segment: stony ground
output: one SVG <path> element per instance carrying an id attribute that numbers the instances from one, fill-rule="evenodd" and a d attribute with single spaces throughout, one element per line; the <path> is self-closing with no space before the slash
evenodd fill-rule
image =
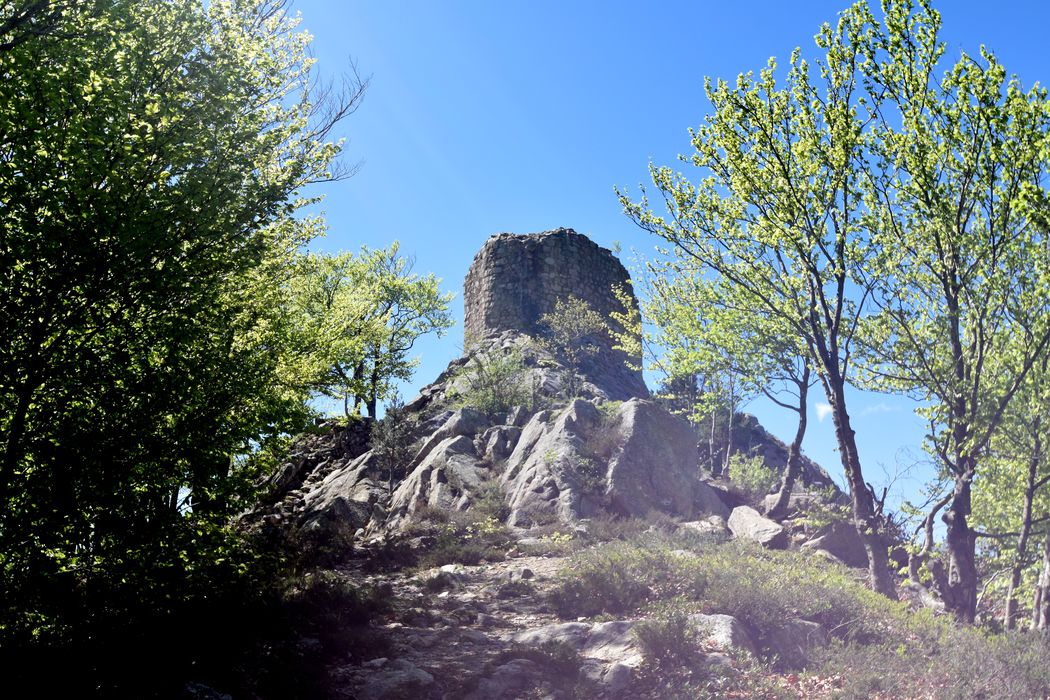
<path id="1" fill-rule="evenodd" d="M 537 697 L 570 697 L 575 678 L 540 678 L 533 662 L 508 666 L 506 651 L 512 647 L 515 634 L 561 622 L 544 602 L 544 592 L 551 586 L 554 575 L 568 563 L 565 557 L 519 556 L 500 562 L 468 566 L 455 564 L 420 572 L 406 571 L 371 575 L 353 566 L 344 571 L 356 584 L 381 588 L 387 595 L 391 607 L 371 624 L 383 643 L 372 648 L 361 648 L 347 664 L 332 669 L 333 683 L 346 698 L 367 699 L 406 697 L 521 697 L 534 689 L 526 688 L 536 682 Z"/>

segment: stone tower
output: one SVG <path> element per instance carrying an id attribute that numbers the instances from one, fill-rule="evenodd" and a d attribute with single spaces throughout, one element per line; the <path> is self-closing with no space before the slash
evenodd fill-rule
<path id="1" fill-rule="evenodd" d="M 628 272 L 611 252 L 571 229 L 561 229 L 531 234 L 496 234 L 489 238 L 475 257 L 464 282 L 464 345 L 468 347 L 486 338 L 510 330 L 535 336 L 543 332 L 538 321 L 544 314 L 553 311 L 558 300 L 574 296 L 585 301 L 609 322 L 611 311 L 622 311 L 622 305 L 612 292 L 614 286 L 624 287 L 635 305 Z M 613 349 L 611 338 L 603 337 L 594 339 L 603 349 L 581 369 L 589 380 L 606 389 L 611 397 L 620 399 L 649 395 L 639 370 L 630 370 L 625 363 L 629 359 L 639 366 L 641 358 L 628 358 L 623 352 Z"/>

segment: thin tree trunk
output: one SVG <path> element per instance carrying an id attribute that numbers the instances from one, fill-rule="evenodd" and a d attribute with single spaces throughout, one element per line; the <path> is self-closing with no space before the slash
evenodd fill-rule
<path id="1" fill-rule="evenodd" d="M 1042 569 L 1037 583 L 1033 607 L 1032 630 L 1046 630 L 1050 619 L 1050 532 L 1048 532 L 1044 541 L 1042 561 Z"/>
<path id="2" fill-rule="evenodd" d="M 892 599 L 897 600 L 896 587 L 889 570 L 887 549 L 881 538 L 872 496 L 864 482 L 855 437 L 845 405 L 844 389 L 842 381 L 827 384 L 827 397 L 832 406 L 832 415 L 843 466 L 849 484 L 854 522 L 864 546 L 869 561 L 869 581 L 874 590 Z"/>
<path id="3" fill-rule="evenodd" d="M 1019 586 L 1026 556 L 1028 542 L 1031 530 L 1033 501 L 1036 489 L 1036 479 L 1039 465 L 1042 459 L 1040 430 L 1041 426 L 1041 416 L 1036 415 L 1033 420 L 1034 441 L 1032 454 L 1030 459 L 1025 491 L 1021 525 L 1018 537 L 1016 556 L 1011 568 L 1006 597 L 1006 602 L 1004 616 L 1004 625 L 1006 629 L 1014 629 L 1016 625 L 1017 603 L 1015 592 Z"/>
<path id="4" fill-rule="evenodd" d="M 780 487 L 775 501 L 767 511 L 766 515 L 770 518 L 778 521 L 786 517 L 791 494 L 795 483 L 801 471 L 801 447 L 807 428 L 807 399 L 809 384 L 810 370 L 807 364 L 802 379 L 799 383 L 798 424 L 794 439 L 789 448 L 787 462 Z"/>
<path id="5" fill-rule="evenodd" d="M 726 416 L 727 424 L 725 434 L 726 438 L 726 442 L 723 461 L 722 474 L 731 477 L 730 470 L 730 460 L 732 448 L 732 438 L 734 411 L 733 380 L 731 376 L 729 380 L 728 407 Z"/>
<path id="6" fill-rule="evenodd" d="M 719 475 L 719 466 L 716 460 L 716 420 L 717 412 L 712 408 L 710 423 L 710 434 L 708 443 L 709 447 L 709 462 L 712 473 L 715 477 Z"/>

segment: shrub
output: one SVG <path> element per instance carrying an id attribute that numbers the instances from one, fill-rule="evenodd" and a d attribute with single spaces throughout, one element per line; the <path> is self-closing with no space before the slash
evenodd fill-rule
<path id="1" fill-rule="evenodd" d="M 684 593 L 698 593 L 704 586 L 704 577 L 693 559 L 677 554 L 655 538 L 644 546 L 622 542 L 613 542 L 575 556 L 571 566 L 561 574 L 556 585 L 549 594 L 550 601 L 558 615 L 564 618 L 597 615 L 603 613 L 622 613 L 636 608 L 647 601 L 665 599 Z"/>
<path id="2" fill-rule="evenodd" d="M 521 350 L 513 349 L 506 352 L 496 350 L 475 355 L 467 365 L 461 369 L 454 379 L 454 385 L 457 389 L 452 401 L 456 407 L 473 407 L 490 416 L 507 412 L 516 406 L 533 404 L 531 387 L 527 384 L 527 372 Z"/>
<path id="3" fill-rule="evenodd" d="M 743 496 L 750 501 L 755 501 L 759 500 L 772 491 L 780 483 L 780 475 L 778 471 L 767 466 L 762 458 L 758 456 L 750 457 L 737 453 L 730 456 L 729 475 L 731 483 L 740 490 Z"/>
<path id="4" fill-rule="evenodd" d="M 473 512 L 483 519 L 492 519 L 501 523 L 505 522 L 510 515 L 511 511 L 504 493 L 497 480 L 491 479 L 481 483 L 475 492 L 474 499 Z"/>
<path id="5" fill-rule="evenodd" d="M 644 658 L 648 664 L 658 667 L 689 665 L 698 659 L 700 638 L 696 627 L 689 619 L 689 611 L 677 601 L 653 619 L 641 621 L 635 625 L 634 631 Z"/>
<path id="6" fill-rule="evenodd" d="M 434 546 L 419 558 L 419 565 L 426 568 L 455 563 L 474 565 L 485 559 L 496 560 L 504 558 L 506 549 L 511 543 L 511 539 L 505 526 L 493 517 L 485 516 L 472 512 L 444 512 L 445 521 L 435 521 L 429 532 L 437 538 Z M 425 524 L 418 520 L 411 532 L 416 533 L 425 528 Z M 436 517 L 436 509 L 429 509 L 425 512 L 428 517 Z"/>
<path id="7" fill-rule="evenodd" d="M 537 646 L 514 643 L 494 657 L 486 666 L 489 671 L 512 660 L 521 659 L 526 659 L 550 670 L 557 678 L 575 680 L 579 676 L 582 660 L 578 652 L 570 645 L 564 641 L 548 640 Z"/>

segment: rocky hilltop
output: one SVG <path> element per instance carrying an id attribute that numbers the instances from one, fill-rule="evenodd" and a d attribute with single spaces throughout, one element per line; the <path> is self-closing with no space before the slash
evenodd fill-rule
<path id="1" fill-rule="evenodd" d="M 448 632 L 443 640 L 471 660 L 475 651 L 490 661 L 493 652 L 554 641 L 569 644 L 591 661 L 590 675 L 600 696 L 619 697 L 640 659 L 629 624 L 560 626 L 550 609 L 535 601 L 515 607 L 516 621 L 501 620 L 500 591 L 555 566 L 534 554 L 557 555 L 558 543 L 625 522 L 653 522 L 698 537 L 746 539 L 770 548 L 785 548 L 795 539 L 818 539 L 811 546 L 832 559 L 857 563 L 855 534 L 849 528 L 816 532 L 767 520 L 726 484 L 709 478 L 699 468 L 697 431 L 650 396 L 639 373 L 609 339 L 596 339 L 602 349 L 579 369 L 581 381 L 567 382 L 568 368 L 536 338 L 543 332 L 538 319 L 571 293 L 605 316 L 622 308 L 613 286 L 630 293 L 628 273 L 612 254 L 569 228 L 528 235 L 495 234 L 477 254 L 465 281 L 465 352 L 406 406 L 398 419 L 406 424 L 399 464 L 391 465 L 376 444 L 371 421 L 326 424 L 294 444 L 291 457 L 268 481 L 268 499 L 248 518 L 258 528 L 285 539 L 343 576 L 374 570 L 378 564 L 440 566 L 418 579 L 403 573 L 353 579 L 379 585 L 384 597 L 401 600 L 427 590 L 457 591 L 455 615 L 438 615 Z M 342 659 L 333 672 L 349 698 L 407 697 L 422 688 L 429 697 L 459 697 L 467 686 L 434 679 L 460 662 L 427 651 L 437 638 L 420 630 L 408 635 L 403 620 L 383 637 L 399 649 L 397 662 L 368 658 Z M 514 697 L 544 674 L 531 662 L 473 669 L 472 697 Z M 741 416 L 734 433 L 739 447 L 782 470 L 786 449 L 752 418 Z M 728 644 L 753 644 L 731 619 L 704 621 Z M 799 489 L 828 486 L 832 481 L 816 464 L 807 463 Z M 413 628 L 433 614 L 415 604 L 410 615 Z M 791 634 L 820 634 L 799 621 Z M 565 386 L 576 386 L 575 396 L 565 396 Z"/>

